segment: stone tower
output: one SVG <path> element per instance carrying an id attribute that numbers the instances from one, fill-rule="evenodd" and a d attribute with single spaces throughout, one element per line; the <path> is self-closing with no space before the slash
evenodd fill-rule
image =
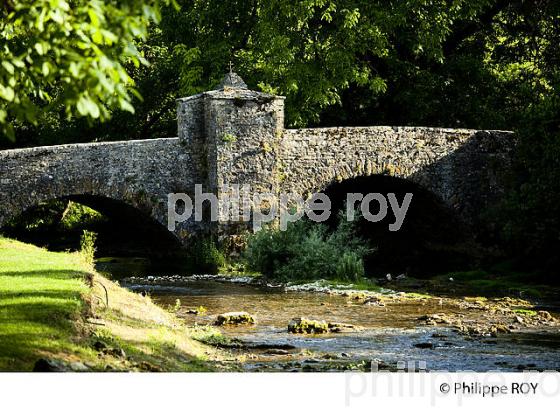
<path id="1" fill-rule="evenodd" d="M 219 200 L 221 210 L 217 223 L 211 225 L 212 230 L 222 234 L 230 234 L 246 229 L 247 221 L 236 221 L 236 210 L 248 206 L 246 194 L 244 203 L 236 202 L 244 196 L 237 192 L 236 186 L 249 188 L 252 193 L 278 193 L 279 187 L 278 177 L 279 141 L 283 131 L 284 113 L 284 98 L 248 89 L 246 83 L 235 73 L 229 72 L 216 89 L 178 100 L 178 126 L 179 138 L 185 149 L 189 151 L 194 161 L 193 168 L 197 168 L 198 177 L 207 192 L 216 194 Z M 224 191 L 224 186 L 230 186 Z"/>

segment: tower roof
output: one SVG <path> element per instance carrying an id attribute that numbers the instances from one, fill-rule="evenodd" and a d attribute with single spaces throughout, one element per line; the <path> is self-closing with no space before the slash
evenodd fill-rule
<path id="1" fill-rule="evenodd" d="M 214 90 L 223 90 L 227 88 L 248 89 L 247 85 L 243 80 L 237 73 L 233 72 L 228 72 L 224 77 L 220 83 Z"/>
<path id="2" fill-rule="evenodd" d="M 215 99 L 242 99 L 249 100 L 260 99 L 258 100 L 267 99 L 283 99 L 286 97 L 278 96 L 258 91 L 250 90 L 247 85 L 237 73 L 231 71 L 225 75 L 219 85 L 212 90 L 203 92 L 192 96 L 180 98 L 177 100 L 182 101 L 207 97 Z"/>

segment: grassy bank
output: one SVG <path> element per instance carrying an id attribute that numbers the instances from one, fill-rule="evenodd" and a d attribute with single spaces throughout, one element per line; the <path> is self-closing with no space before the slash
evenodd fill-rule
<path id="1" fill-rule="evenodd" d="M 203 371 L 216 369 L 224 358 L 218 356 L 215 350 L 194 340 L 204 331 L 186 328 L 170 313 L 155 305 L 149 298 L 128 291 L 93 271 L 80 253 L 57 253 L 0 237 L 0 371 L 31 371 L 38 359 L 49 359 L 68 366 L 96 371 L 105 370 L 128 371 Z"/>
<path id="2" fill-rule="evenodd" d="M 384 283 L 384 287 L 399 291 L 412 291 L 439 296 L 475 297 L 479 296 L 488 297 L 511 297 L 522 298 L 534 301 L 552 303 L 557 304 L 560 289 L 556 286 L 535 282 L 532 273 L 510 271 L 506 270 L 474 270 L 472 271 L 452 272 L 427 279 L 418 279 L 410 277 L 403 280 Z"/>

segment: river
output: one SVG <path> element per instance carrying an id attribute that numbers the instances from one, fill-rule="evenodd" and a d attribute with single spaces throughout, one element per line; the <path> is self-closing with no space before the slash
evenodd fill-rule
<path id="1" fill-rule="evenodd" d="M 423 325 L 418 319 L 422 315 L 436 314 L 459 315 L 466 321 L 480 317 L 480 312 L 461 309 L 454 304 L 448 304 L 437 298 L 427 299 L 399 299 L 381 306 L 367 306 L 361 301 L 343 296 L 315 292 L 287 291 L 283 288 L 232 282 L 222 280 L 182 278 L 178 281 L 121 281 L 135 291 L 148 291 L 155 302 L 166 307 L 175 305 L 177 299 L 181 302 L 176 314 L 190 325 L 212 325 L 218 314 L 234 311 L 247 311 L 256 318 L 256 325 L 220 326 L 221 333 L 256 348 L 231 349 L 233 353 L 242 357 L 241 366 L 245 371 L 334 371 L 369 368 L 364 363 L 380 363 L 382 368 L 419 370 L 478 371 L 560 370 L 560 333 L 558 328 L 533 327 L 491 337 L 473 338 L 456 332 L 452 327 Z M 363 328 L 360 332 L 305 335 L 287 333 L 287 326 L 292 318 L 301 316 L 333 322 L 349 323 Z M 207 310 L 197 315 L 188 312 L 201 305 Z"/>

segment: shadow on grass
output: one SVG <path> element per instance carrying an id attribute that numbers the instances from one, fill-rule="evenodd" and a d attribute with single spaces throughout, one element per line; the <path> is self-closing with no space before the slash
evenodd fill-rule
<path id="1" fill-rule="evenodd" d="M 101 371 L 107 370 L 118 371 L 212 371 L 212 366 L 189 352 L 183 344 L 182 335 L 152 322 L 128 315 L 126 306 L 133 308 L 135 301 L 124 294 L 114 297 L 123 297 L 125 302 L 125 310 L 109 310 L 100 313 L 106 319 L 114 317 L 117 327 L 125 332 L 126 336 L 121 339 L 107 333 L 107 346 L 121 348 L 126 352 L 125 356 L 114 356 L 114 349 L 99 351 L 94 348 L 94 342 L 100 338 L 90 327 L 82 327 L 86 303 L 83 299 L 83 292 L 88 289 L 82 280 L 87 273 L 77 270 L 47 270 L 12 271 L 0 273 L 0 371 L 31 371 L 37 359 L 53 357 L 69 361 L 80 361 L 88 364 L 92 370 Z"/>
<path id="2" fill-rule="evenodd" d="M 37 278 L 44 278 L 45 280 L 52 279 L 57 279 L 61 280 L 70 279 L 80 279 L 85 278 L 88 273 L 84 271 L 74 270 L 29 270 L 27 271 L 16 271 L 0 272 L 0 277 L 4 276 L 7 277 L 14 277 Z M 0 295 L 2 292 L 0 289 Z"/>
<path id="3" fill-rule="evenodd" d="M 0 371 L 30 371 L 36 360 L 49 354 L 72 353 L 81 348 L 75 344 L 78 338 L 75 320 L 81 315 L 84 305 L 82 294 L 85 284 L 79 280 L 85 277 L 86 273 L 76 270 L 48 270 L 10 271 L 0 273 Z"/>
<path id="4" fill-rule="evenodd" d="M 44 324 L 55 325 L 60 326 L 65 324 L 64 322 L 77 318 L 83 305 L 79 300 L 53 299 L 50 302 L 43 299 L 39 300 L 31 300 L 19 303 L 11 299 L 8 303 L 0 302 L 0 307 L 1 315 L 10 319 L 1 318 L 0 322 L 3 326 L 12 323 L 21 323 L 22 325 L 26 322 L 30 323 L 34 322 Z M 0 334 L 2 333 L 2 329 L 0 329 Z"/>

